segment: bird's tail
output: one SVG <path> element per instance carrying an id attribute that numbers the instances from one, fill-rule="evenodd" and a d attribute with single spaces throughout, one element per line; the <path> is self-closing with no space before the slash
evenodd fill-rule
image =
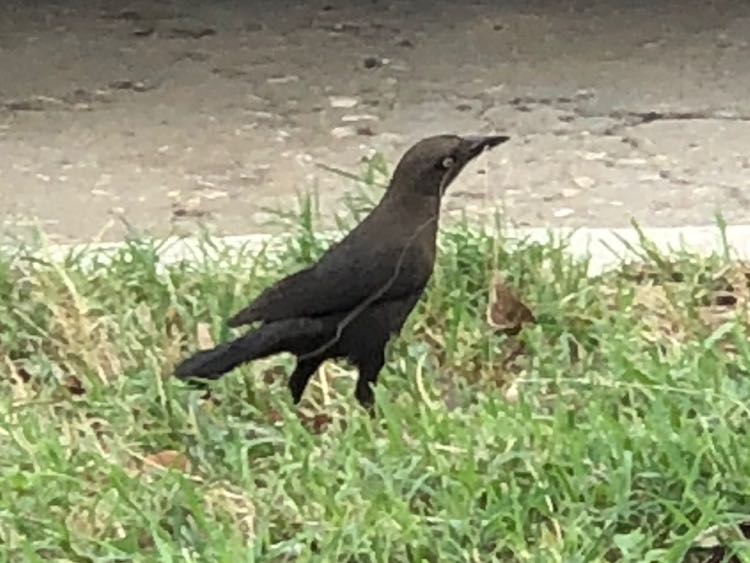
<path id="1" fill-rule="evenodd" d="M 212 349 L 200 351 L 180 363 L 175 370 L 175 376 L 180 379 L 194 378 L 205 379 L 217 379 L 241 364 L 287 351 L 296 353 L 320 340 L 325 334 L 325 323 L 312 319 L 291 319 L 269 323 L 234 340 L 217 346 Z"/>

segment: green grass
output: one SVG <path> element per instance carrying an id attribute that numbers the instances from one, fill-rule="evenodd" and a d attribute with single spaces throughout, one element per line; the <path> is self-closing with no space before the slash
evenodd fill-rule
<path id="1" fill-rule="evenodd" d="M 686 255 L 651 261 L 656 282 L 649 285 L 621 272 L 591 279 L 585 276 L 586 264 L 570 259 L 562 243 L 506 245 L 502 240 L 459 224 L 443 231 L 439 263 L 427 293 L 391 350 L 377 390 L 378 416 L 370 418 L 354 403 L 351 369 L 329 363 L 314 379 L 300 408 L 292 408 L 285 384 L 291 360 L 283 355 L 240 369 L 213 385 L 210 396 L 171 379 L 173 365 L 196 347 L 200 324 L 217 341 L 231 337 L 222 321 L 276 278 L 314 260 L 326 246 L 316 236 L 316 207 L 303 198 L 300 214 L 290 217 L 293 237 L 280 254 L 221 255 L 157 269 L 155 241 L 132 241 L 108 262 L 90 252 L 53 265 L 26 249 L 0 256 L 0 547 L 3 561 L 562 561 L 682 561 L 692 546 L 716 537 L 750 562 L 735 526 L 750 518 L 750 438 L 747 430 L 750 358 L 744 283 L 731 285 L 740 301 L 723 309 L 711 305 L 713 294 L 743 274 L 723 256 L 700 259 Z M 485 318 L 491 280 L 500 271 L 515 293 L 534 310 L 539 322 L 512 339 L 492 330 Z M 510 364 L 504 360 L 514 338 L 523 343 L 524 353 Z M 179 467 L 170 470 L 153 466 L 171 452 Z"/>

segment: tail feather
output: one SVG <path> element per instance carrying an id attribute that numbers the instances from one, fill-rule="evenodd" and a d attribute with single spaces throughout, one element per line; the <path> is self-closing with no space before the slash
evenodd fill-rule
<path id="1" fill-rule="evenodd" d="M 291 319 L 267 324 L 232 341 L 219 345 L 212 349 L 200 351 L 180 363 L 175 370 L 175 376 L 180 379 L 194 378 L 205 379 L 217 379 L 241 364 L 286 351 L 293 352 L 308 348 L 314 348 L 316 344 L 325 333 L 325 323 L 312 319 Z"/>

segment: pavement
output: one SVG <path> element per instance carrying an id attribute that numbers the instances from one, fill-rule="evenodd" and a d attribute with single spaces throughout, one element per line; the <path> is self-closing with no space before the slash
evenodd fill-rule
<path id="1" fill-rule="evenodd" d="M 479 216 L 498 209 L 517 227 L 624 227 L 633 219 L 654 228 L 712 224 L 718 211 L 730 224 L 750 223 L 750 4 L 739 1 L 596 2 L 419 0 L 395 2 L 252 0 L 205 3 L 177 0 L 162 3 L 83 0 L 30 3 L 6 0 L 0 6 L 0 228 L 5 234 L 23 235 L 40 226 L 53 242 L 116 241 L 131 229 L 159 236 L 191 233 L 203 226 L 220 235 L 274 232 L 271 209 L 289 209 L 300 190 L 316 189 L 328 221 L 353 183 L 319 165 L 361 173 L 364 161 L 379 153 L 392 165 L 414 140 L 435 133 L 509 133 L 514 141 L 472 163 L 453 186 L 444 208 L 449 218 L 463 213 Z"/>

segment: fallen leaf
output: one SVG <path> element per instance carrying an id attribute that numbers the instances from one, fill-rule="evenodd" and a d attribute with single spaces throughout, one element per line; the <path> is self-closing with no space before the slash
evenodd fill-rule
<path id="1" fill-rule="evenodd" d="M 531 310 L 514 295 L 508 288 L 501 276 L 496 274 L 493 281 L 493 286 L 489 305 L 487 311 L 487 321 L 490 326 L 508 335 L 514 335 L 519 333 L 524 324 L 537 322 Z"/>

